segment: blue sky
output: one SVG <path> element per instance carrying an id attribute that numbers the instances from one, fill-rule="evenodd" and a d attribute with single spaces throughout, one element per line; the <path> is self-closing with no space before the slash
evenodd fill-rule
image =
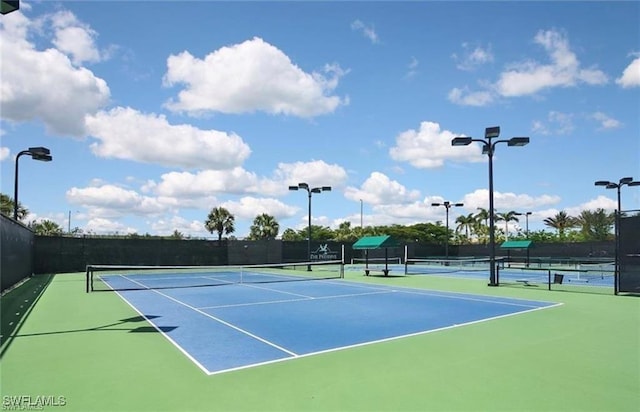
<path id="1" fill-rule="evenodd" d="M 188 236 L 210 237 L 203 223 L 212 207 L 224 206 L 236 216 L 236 237 L 245 237 L 255 216 L 264 212 L 275 216 L 283 229 L 307 227 L 307 192 L 289 192 L 288 185 L 333 186 L 333 190 L 312 197 L 312 223 L 336 228 L 343 221 L 367 225 L 404 224 L 444 221 L 445 208 L 430 206 L 432 202 L 463 202 L 465 206 L 451 210 L 450 219 L 488 207 L 488 167 L 479 145 L 451 147 L 453 136 L 484 137 L 485 127 L 501 126 L 501 137 L 530 136 L 531 143 L 524 147 L 495 146 L 494 179 L 496 211 L 531 212 L 529 230 L 544 229 L 542 220 L 563 210 L 575 216 L 585 209 L 616 209 L 616 191 L 594 186 L 594 181 L 640 175 L 640 2 L 190 2 L 156 1 L 118 2 L 96 1 L 74 2 L 21 2 L 21 10 L 0 17 L 2 55 L 0 153 L 2 192 L 13 197 L 15 155 L 34 145 L 49 147 L 54 161 L 46 163 L 19 158 L 19 201 L 30 210 L 29 220 L 47 219 L 91 233 L 130 233 L 168 235 L 177 230 Z M 639 187 L 622 188 L 622 209 L 640 209 Z"/>

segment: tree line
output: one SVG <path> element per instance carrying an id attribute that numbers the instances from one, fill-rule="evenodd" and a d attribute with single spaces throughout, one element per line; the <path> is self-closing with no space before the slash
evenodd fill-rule
<path id="1" fill-rule="evenodd" d="M 489 242 L 489 213 L 487 209 L 478 208 L 478 212 L 458 216 L 449 231 L 441 221 L 434 223 L 420 223 L 409 225 L 352 226 L 350 222 L 343 222 L 335 229 L 326 226 L 310 225 L 311 239 L 315 241 L 337 241 L 352 242 L 364 236 L 389 235 L 401 242 L 418 242 L 440 244 L 485 244 Z M 540 230 L 528 232 L 519 225 L 516 229 L 513 223 L 520 222 L 520 214 L 514 211 L 495 213 L 494 218 L 495 237 L 497 242 L 508 240 L 530 240 L 538 242 L 571 242 L 612 240 L 614 236 L 612 232 L 615 222 L 615 213 L 599 208 L 595 210 L 584 210 L 577 216 L 570 216 L 565 210 L 543 220 L 543 224 L 554 231 Z M 223 207 L 213 207 L 203 223 L 209 233 L 217 235 L 219 241 L 224 239 L 235 240 L 235 216 Z M 274 216 L 264 213 L 254 217 L 247 240 L 265 240 L 277 238 L 280 233 L 280 224 Z M 53 236 L 62 235 L 83 235 L 82 229 L 76 228 L 65 232 L 60 225 L 50 220 L 30 221 L 29 226 L 36 234 Z M 288 227 L 281 234 L 282 241 L 300 241 L 308 239 L 309 227 L 297 230 Z M 4 194 L 0 194 L 1 213 L 9 217 L 13 216 L 14 203 L 12 198 Z M 140 235 L 136 233 L 124 235 L 126 237 L 161 237 L 177 239 L 189 238 L 177 230 L 169 236 Z M 29 213 L 27 209 L 18 203 L 18 220 L 25 220 Z"/>

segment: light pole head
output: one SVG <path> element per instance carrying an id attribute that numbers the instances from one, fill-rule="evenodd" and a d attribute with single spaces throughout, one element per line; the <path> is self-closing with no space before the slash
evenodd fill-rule
<path id="1" fill-rule="evenodd" d="M 527 145 L 530 141 L 530 137 L 514 137 L 508 140 L 508 146 L 523 146 Z"/>
<path id="2" fill-rule="evenodd" d="M 321 189 L 323 191 L 330 191 L 332 190 L 331 186 L 322 186 Z"/>
<path id="3" fill-rule="evenodd" d="M 627 184 L 631 183 L 633 180 L 633 178 L 631 177 L 624 177 L 619 180 L 619 183 L 620 185 Z"/>
<path id="4" fill-rule="evenodd" d="M 621 187 L 617 184 L 612 182 L 610 182 L 604 187 L 607 189 L 615 189 Z"/>
<path id="5" fill-rule="evenodd" d="M 5 14 L 11 13 L 11 12 L 19 10 L 19 0 L 2 0 L 1 3 L 0 13 L 4 15 Z"/>
<path id="6" fill-rule="evenodd" d="M 431 206 L 435 207 L 443 205 L 440 203 L 431 203 Z"/>
<path id="7" fill-rule="evenodd" d="M 462 207 L 465 205 L 462 203 L 456 203 L 454 204 L 453 205 L 453 206 L 458 207 Z"/>
<path id="8" fill-rule="evenodd" d="M 310 186 L 306 183 L 299 183 L 298 186 L 299 188 L 304 189 L 308 189 L 309 187 Z"/>
<path id="9" fill-rule="evenodd" d="M 485 138 L 489 139 L 498 137 L 500 134 L 500 127 L 498 126 L 494 126 L 496 127 L 489 127 L 485 129 Z"/>
<path id="10" fill-rule="evenodd" d="M 611 182 L 603 180 L 600 180 L 595 182 L 595 186 L 608 186 Z"/>
<path id="11" fill-rule="evenodd" d="M 33 156 L 41 156 L 48 155 L 50 154 L 50 150 L 48 148 L 44 147 L 30 147 L 28 150 L 29 154 Z"/>
<path id="12" fill-rule="evenodd" d="M 633 182 L 629 182 L 628 185 L 629 186 L 640 186 L 640 181 L 631 181 Z"/>
<path id="13" fill-rule="evenodd" d="M 456 138 L 452 139 L 452 146 L 465 146 L 471 144 L 472 140 L 472 138 L 470 137 L 454 137 Z"/>
<path id="14" fill-rule="evenodd" d="M 297 186 L 290 186 L 287 188 L 291 191 L 296 191 L 300 188 Z"/>
<path id="15" fill-rule="evenodd" d="M 310 193 L 321 193 L 322 191 L 322 189 L 317 187 L 312 189 L 311 188 Z"/>

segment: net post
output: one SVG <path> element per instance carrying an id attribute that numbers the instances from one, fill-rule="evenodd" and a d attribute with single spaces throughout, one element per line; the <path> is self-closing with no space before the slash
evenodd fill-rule
<path id="1" fill-rule="evenodd" d="M 551 288 L 551 269 L 550 269 L 546 272 L 548 272 L 548 289 L 550 292 Z"/>
<path id="2" fill-rule="evenodd" d="M 340 278 L 344 278 L 345 257 L 345 246 L 343 243 L 341 246 L 341 255 L 340 274 Z"/>

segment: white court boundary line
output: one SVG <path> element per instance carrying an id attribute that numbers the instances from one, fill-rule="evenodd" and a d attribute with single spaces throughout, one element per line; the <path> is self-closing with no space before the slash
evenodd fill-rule
<path id="1" fill-rule="evenodd" d="M 114 292 L 148 322 L 174 346 L 209 376 L 265 365 L 354 348 L 402 339 L 489 321 L 562 306 L 564 304 L 544 301 L 537 301 L 519 298 L 467 294 L 463 293 L 434 291 L 426 289 L 403 287 L 393 288 L 382 285 L 371 285 L 350 281 L 332 281 L 322 280 L 323 283 L 345 284 L 370 289 L 377 289 L 378 292 L 361 293 L 330 296 L 329 298 L 351 297 L 398 292 L 415 294 L 427 296 L 449 298 L 524 307 L 528 307 L 532 309 L 505 314 L 438 328 L 380 339 L 303 354 L 298 354 L 212 315 L 202 311 L 208 307 L 198 308 L 181 301 L 157 290 L 149 289 L 144 289 L 153 292 L 211 319 L 286 353 L 288 357 L 244 365 L 237 367 L 214 371 L 209 370 L 149 318 L 141 312 L 118 291 Z M 544 303 L 548 306 L 536 306 L 494 300 L 490 298 Z M 304 298 L 267 302 L 268 303 L 281 303 L 320 299 L 324 297 L 302 297 Z M 238 304 L 238 306 L 244 306 L 257 305 L 262 303 Z M 239 284 L 239 286 L 256 287 L 255 285 Z M 477 299 L 479 295 L 490 299 Z M 127 280 L 137 283 L 134 279 Z M 257 288 L 271 290 L 265 287 Z M 220 306 L 215 308 L 220 308 L 225 306 Z"/>

